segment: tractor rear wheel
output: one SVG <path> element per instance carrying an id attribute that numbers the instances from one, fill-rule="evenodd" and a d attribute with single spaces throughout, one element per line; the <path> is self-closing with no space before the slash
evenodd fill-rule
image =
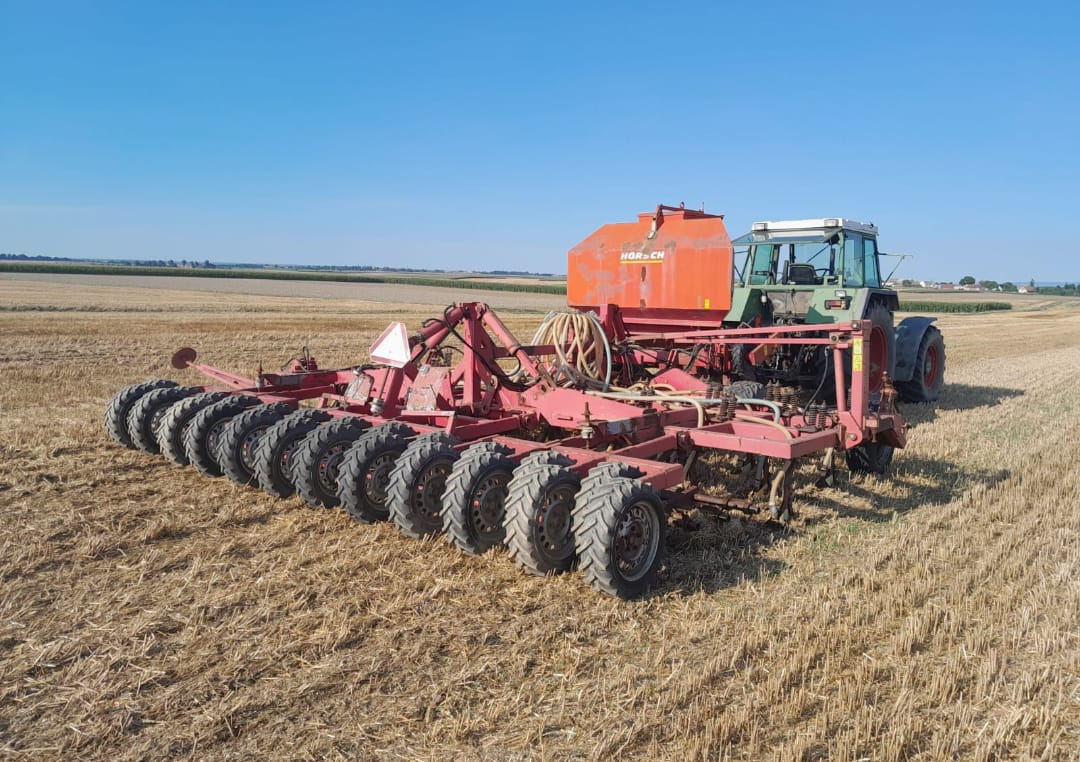
<path id="1" fill-rule="evenodd" d="M 342 505 L 354 519 L 362 523 L 373 523 L 389 520 L 390 512 L 387 503 L 390 475 L 398 459 L 408 446 L 409 440 L 417 434 L 411 427 L 399 422 L 389 422 L 377 426 L 364 433 L 344 455 L 338 473 L 338 497 Z"/>
<path id="2" fill-rule="evenodd" d="M 896 384 L 903 400 L 915 402 L 932 402 L 939 398 L 943 387 L 946 359 L 944 341 L 941 333 L 936 327 L 930 326 L 926 331 L 917 350 L 914 368 L 911 380 Z"/>
<path id="3" fill-rule="evenodd" d="M 648 588 L 663 560 L 666 544 L 667 517 L 661 499 L 651 488 L 633 479 L 617 477 L 609 479 L 591 495 L 589 500 L 575 515 L 576 548 L 585 579 L 596 589 L 616 597 L 627 599 L 639 596 Z"/>
<path id="4" fill-rule="evenodd" d="M 136 449 L 127 426 L 127 418 L 131 409 L 140 398 L 150 392 L 158 389 L 176 387 L 176 382 L 169 380 L 155 380 L 128 386 L 116 393 L 107 406 L 104 423 L 107 432 L 114 441 L 129 449 Z"/>
<path id="5" fill-rule="evenodd" d="M 334 419 L 319 426 L 305 437 L 295 451 L 291 469 L 292 480 L 298 494 L 312 507 L 334 508 L 340 504 L 338 493 L 338 473 L 345 453 L 370 427 L 370 423 L 362 418 L 350 415 Z"/>
<path id="6" fill-rule="evenodd" d="M 222 475 L 222 471 L 214 455 L 218 441 L 230 420 L 247 409 L 260 403 L 258 399 L 247 395 L 231 395 L 202 409 L 192 418 L 183 435 L 186 456 L 191 464 L 200 472 L 208 476 L 217 477 Z"/>
<path id="7" fill-rule="evenodd" d="M 850 471 L 879 474 L 887 473 L 893 458 L 894 450 L 892 446 L 875 442 L 866 442 L 846 451 L 845 456 Z"/>
<path id="8" fill-rule="evenodd" d="M 893 376 L 895 365 L 895 333 L 893 325 L 893 315 L 882 302 L 876 302 L 868 308 L 864 320 L 871 322 L 870 342 L 868 349 L 863 359 L 865 371 L 868 375 L 869 394 L 874 395 L 881 391 L 885 373 Z"/>
<path id="9" fill-rule="evenodd" d="M 575 544 L 573 526 L 573 514 L 576 496 L 581 486 L 580 477 L 565 465 L 546 465 L 542 461 L 520 466 L 509 483 L 504 524 L 506 532 L 506 542 L 511 556 L 517 565 L 528 573 L 538 576 L 564 572 L 572 568 L 575 558 Z"/>
<path id="10" fill-rule="evenodd" d="M 455 437 L 439 432 L 418 437 L 410 444 L 398 459 L 390 475 L 387 504 L 391 518 L 405 536 L 418 539 L 443 532 L 442 499 L 447 479 L 460 454 L 453 447 L 458 441 Z"/>
<path id="11" fill-rule="evenodd" d="M 151 454 L 160 454 L 160 449 L 156 435 L 156 430 L 171 406 L 183 399 L 199 393 L 199 388 L 174 386 L 154 390 L 140 397 L 128 413 L 127 426 L 132 442 L 139 450 Z"/>
<path id="12" fill-rule="evenodd" d="M 225 427 L 217 441 L 214 456 L 225 476 L 238 485 L 245 486 L 252 484 L 256 479 L 253 466 L 255 450 L 259 441 L 269 427 L 276 423 L 293 411 L 293 407 L 287 403 L 282 402 L 255 406 L 233 417 Z"/>
<path id="13" fill-rule="evenodd" d="M 189 464 L 184 444 L 183 437 L 192 419 L 201 410 L 229 396 L 228 392 L 217 391 L 213 392 L 205 392 L 188 397 L 171 406 L 156 431 L 159 446 L 163 455 L 177 465 L 184 466 Z"/>
<path id="14" fill-rule="evenodd" d="M 451 543 L 467 554 L 480 555 L 492 547 L 502 544 L 505 538 L 504 518 L 508 488 L 516 463 L 509 457 L 513 450 L 504 446 L 482 443 L 466 449 L 451 471 L 443 498 L 443 511 L 444 526 Z"/>
<path id="15" fill-rule="evenodd" d="M 259 441 L 254 454 L 253 467 L 260 487 L 273 497 L 286 498 L 294 495 L 295 489 L 291 477 L 291 467 L 296 450 L 307 435 L 321 424 L 330 420 L 331 416 L 323 411 L 309 408 L 296 411 L 269 427 Z"/>

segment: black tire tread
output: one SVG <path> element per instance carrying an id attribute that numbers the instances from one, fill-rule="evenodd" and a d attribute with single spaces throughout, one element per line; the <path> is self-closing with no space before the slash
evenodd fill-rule
<path id="1" fill-rule="evenodd" d="M 169 460 L 181 467 L 189 464 L 183 440 L 183 430 L 200 410 L 228 396 L 228 392 L 212 391 L 193 395 L 181 400 L 172 406 L 162 420 L 157 431 L 158 444 L 162 454 Z"/>
<path id="2" fill-rule="evenodd" d="M 411 508 L 411 497 L 417 479 L 423 471 L 438 459 L 445 458 L 456 461 L 460 454 L 453 447 L 458 442 L 456 438 L 441 432 L 435 432 L 414 439 L 398 459 L 390 476 L 387 501 L 391 519 L 402 533 L 413 539 L 421 539 L 434 533 L 421 525 L 413 514 Z"/>
<path id="3" fill-rule="evenodd" d="M 110 401 L 106 409 L 104 420 L 105 429 L 111 438 L 119 444 L 128 449 L 137 449 L 132 441 L 127 426 L 127 417 L 132 406 L 144 395 L 157 389 L 174 387 L 178 384 L 172 380 L 158 379 L 130 385 L 117 392 Z"/>
<path id="4" fill-rule="evenodd" d="M 242 461 L 239 452 L 239 446 L 249 431 L 260 426 L 265 429 L 276 423 L 295 409 L 286 402 L 259 404 L 235 415 L 225 427 L 220 438 L 216 442 L 214 457 L 225 476 L 231 481 L 241 486 L 247 486 L 256 481 L 256 476 Z"/>
<path id="5" fill-rule="evenodd" d="M 183 436 L 185 449 L 188 460 L 199 472 L 212 477 L 221 477 L 222 472 L 206 439 L 211 430 L 218 422 L 230 418 L 259 403 L 259 399 L 248 395 L 229 394 L 230 395 L 198 411 L 191 420 Z"/>
<path id="6" fill-rule="evenodd" d="M 505 541 L 505 525 L 499 539 L 493 542 L 484 540 L 477 536 L 470 524 L 470 500 L 476 480 L 491 471 L 502 469 L 513 473 L 516 463 L 509 457 L 513 451 L 508 447 L 490 442 L 474 444 L 464 451 L 449 475 L 443 498 L 443 509 L 444 529 L 451 544 L 470 555 L 480 555 Z"/>
<path id="7" fill-rule="evenodd" d="M 128 413 L 127 426 L 132 442 L 137 449 L 149 454 L 160 454 L 160 449 L 155 432 L 154 419 L 158 412 L 175 404 L 181 400 L 201 392 L 197 387 L 174 386 L 156 389 L 140 397 Z"/>
<path id="8" fill-rule="evenodd" d="M 346 442 L 354 443 L 371 426 L 365 419 L 350 415 L 333 419 L 318 426 L 307 435 L 295 451 L 290 475 L 297 493 L 312 507 L 334 508 L 340 503 L 337 493 L 326 493 L 319 484 L 317 472 L 318 463 L 325 450 L 337 443 Z"/>
<path id="9" fill-rule="evenodd" d="M 374 427 L 365 432 L 345 454 L 339 469 L 338 490 L 338 497 L 342 505 L 353 519 L 361 523 L 374 523 L 389 520 L 389 510 L 380 511 L 367 504 L 362 496 L 364 491 L 363 481 L 367 465 L 373 457 L 384 452 L 398 450 L 398 458 L 408 446 L 409 438 L 415 436 L 415 430 L 401 422 L 389 422 Z"/>
<path id="10" fill-rule="evenodd" d="M 561 463 L 544 463 L 540 453 L 534 453 L 535 458 L 529 463 L 523 462 L 515 472 L 508 486 L 505 522 L 506 537 L 505 542 L 516 565 L 524 571 L 535 576 L 545 576 L 571 570 L 575 560 L 574 553 L 560 563 L 554 563 L 549 559 L 539 554 L 533 543 L 532 526 L 536 503 L 544 494 L 551 483 L 565 476 L 581 481 L 568 467 L 571 463 L 565 465 Z M 570 460 L 565 456 L 549 451 L 544 451 L 559 460 Z"/>
<path id="11" fill-rule="evenodd" d="M 279 467 L 284 450 L 305 437 L 322 423 L 331 420 L 331 416 L 322 410 L 305 408 L 286 416 L 268 429 L 258 443 L 254 459 L 254 469 L 259 486 L 272 497 L 287 498 L 296 493 L 291 477 L 291 468 L 283 469 Z"/>
<path id="12" fill-rule="evenodd" d="M 933 326 L 929 326 L 921 341 L 917 350 L 913 375 L 911 380 L 906 382 L 898 382 L 896 386 L 903 401 L 920 403 L 937 401 L 944 386 L 944 376 L 946 368 L 946 357 L 944 340 L 941 331 Z M 929 389 L 925 386 L 923 375 L 923 369 L 930 343 L 937 343 L 940 363 L 939 374 L 940 381 L 935 388 Z"/>

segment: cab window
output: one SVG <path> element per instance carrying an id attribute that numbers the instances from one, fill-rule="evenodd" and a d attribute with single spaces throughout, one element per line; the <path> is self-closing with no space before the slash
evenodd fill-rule
<path id="1" fill-rule="evenodd" d="M 864 286 L 864 253 L 862 237 L 858 234 L 845 231 L 843 249 L 843 280 L 845 286 L 860 287 Z"/>
<path id="2" fill-rule="evenodd" d="M 864 252 L 863 263 L 865 279 L 865 286 L 876 288 L 881 286 L 876 246 L 876 240 L 867 238 L 863 242 Z"/>
<path id="3" fill-rule="evenodd" d="M 748 285 L 764 285 L 772 282 L 772 263 L 775 244 L 762 244 L 751 247 L 748 262 L 748 271 L 745 277 Z"/>

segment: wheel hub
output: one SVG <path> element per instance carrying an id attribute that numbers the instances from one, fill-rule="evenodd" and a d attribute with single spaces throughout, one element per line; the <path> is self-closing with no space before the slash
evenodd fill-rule
<path id="1" fill-rule="evenodd" d="M 620 574 L 628 581 L 635 581 L 645 575 L 651 567 L 656 555 L 659 530 L 655 513 L 650 507 L 636 502 L 624 511 L 617 522 L 615 537 L 615 555 Z"/>
<path id="2" fill-rule="evenodd" d="M 538 512 L 537 521 L 539 538 L 543 546 L 551 550 L 559 550 L 569 540 L 571 525 L 571 515 L 573 503 L 573 494 L 565 490 L 557 490 L 549 494 Z"/>
<path id="3" fill-rule="evenodd" d="M 320 486 L 327 492 L 333 494 L 337 487 L 338 469 L 347 445 L 337 444 L 328 448 L 318 462 L 317 475 Z"/>
<path id="4" fill-rule="evenodd" d="M 385 453 L 373 458 L 364 475 L 364 488 L 365 496 L 369 502 L 378 505 L 385 504 L 387 497 L 387 489 L 390 479 L 390 474 L 395 462 L 395 456 L 391 453 Z"/>
<path id="5" fill-rule="evenodd" d="M 500 531 L 505 513 L 505 505 L 506 485 L 509 480 L 509 476 L 505 474 L 493 474 L 482 480 L 473 493 L 473 498 L 470 504 L 474 526 L 480 534 L 485 535 L 493 534 Z"/>

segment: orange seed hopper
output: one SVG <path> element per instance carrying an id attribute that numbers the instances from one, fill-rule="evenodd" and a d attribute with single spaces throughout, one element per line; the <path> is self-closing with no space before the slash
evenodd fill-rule
<path id="1" fill-rule="evenodd" d="M 568 257 L 568 304 L 577 308 L 597 308 L 609 304 L 618 305 L 625 315 L 635 315 L 646 309 L 653 313 L 677 311 L 680 316 L 693 321 L 716 322 L 731 308 L 733 267 L 733 248 L 721 215 L 661 205 L 654 212 L 640 213 L 636 222 L 616 223 L 603 226 L 571 250 Z"/>

